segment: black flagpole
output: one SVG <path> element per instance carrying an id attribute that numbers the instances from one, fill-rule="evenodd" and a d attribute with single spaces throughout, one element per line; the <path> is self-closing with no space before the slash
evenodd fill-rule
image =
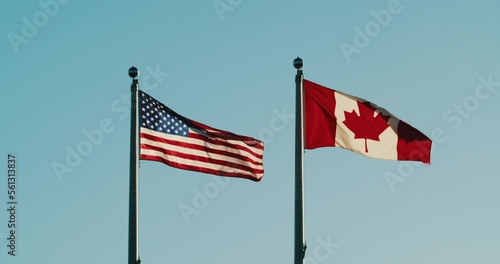
<path id="1" fill-rule="evenodd" d="M 297 57 L 293 62 L 294 66 L 297 70 L 297 74 L 295 79 L 296 85 L 296 108 L 295 131 L 295 227 L 294 250 L 295 251 L 294 258 L 294 264 L 303 264 L 303 260 L 305 255 L 306 245 L 304 242 L 304 224 L 303 207 L 304 203 L 303 184 L 303 155 L 304 151 L 303 132 L 303 120 L 302 116 L 303 112 L 303 74 L 301 69 L 303 66 L 303 62 L 301 58 Z"/>
<path id="2" fill-rule="evenodd" d="M 129 195 L 129 211 L 128 256 L 128 264 L 139 264 L 140 260 L 138 254 L 138 159 L 139 155 L 138 144 L 138 135 L 137 131 L 138 123 L 137 124 L 138 116 L 138 111 L 137 113 L 138 105 L 137 97 L 138 91 L 138 81 L 136 78 L 139 74 L 138 68 L 132 66 L 129 70 L 129 75 L 132 79 L 131 90 L 131 117 L 130 150 L 130 172 Z"/>

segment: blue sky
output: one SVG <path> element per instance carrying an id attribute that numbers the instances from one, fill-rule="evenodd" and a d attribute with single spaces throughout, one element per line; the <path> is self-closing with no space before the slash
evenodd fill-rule
<path id="1" fill-rule="evenodd" d="M 429 263 L 500 263 L 500 231 L 498 157 L 500 66 L 499 1 L 489 0 L 470 2 L 416 0 L 298 1 L 257 1 L 235 0 L 201 1 L 104 1 L 42 0 L 5 3 L 0 13 L 1 29 L 2 111 L 0 203 L 7 209 L 7 153 L 14 153 L 17 163 L 16 257 L 7 254 L 8 211 L 0 213 L 0 263 L 127 263 L 129 128 L 128 102 L 130 94 L 129 66 L 136 65 L 141 72 L 139 80 L 146 92 L 184 116 L 218 128 L 265 140 L 264 179 L 258 183 L 241 179 L 215 178 L 209 175 L 175 169 L 159 163 L 140 162 L 140 253 L 143 263 L 289 263 L 293 262 L 294 121 L 294 57 L 303 57 L 305 79 L 372 101 L 434 138 L 432 165 L 370 159 L 339 148 L 325 148 L 305 152 L 305 236 L 308 246 L 305 263 Z M 103 135 L 80 160 L 66 161 L 68 153 L 89 142 L 85 135 L 100 130 Z M 57 176 L 53 164 L 65 164 L 70 170 Z M 185 205 L 195 209 L 196 214 L 183 216 L 179 208 Z M 273 128 L 274 119 L 281 126 Z"/>

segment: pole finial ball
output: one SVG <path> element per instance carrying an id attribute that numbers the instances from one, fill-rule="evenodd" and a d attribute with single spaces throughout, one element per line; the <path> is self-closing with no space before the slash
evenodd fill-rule
<path id="1" fill-rule="evenodd" d="M 293 64 L 294 67 L 298 70 L 302 68 L 303 66 L 303 61 L 300 57 L 296 57 L 298 58 L 294 59 Z"/>
<path id="2" fill-rule="evenodd" d="M 139 73 L 138 69 L 134 66 L 132 66 L 128 71 L 129 76 L 134 79 L 139 75 Z"/>

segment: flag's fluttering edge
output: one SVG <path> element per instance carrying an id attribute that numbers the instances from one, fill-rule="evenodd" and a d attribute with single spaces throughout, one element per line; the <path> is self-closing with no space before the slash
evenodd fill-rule
<path id="1" fill-rule="evenodd" d="M 430 165 L 431 140 L 418 130 L 393 115 L 386 110 L 366 100 L 333 90 L 304 79 L 304 106 L 305 138 L 305 149 L 312 149 L 329 146 L 340 147 L 373 158 L 395 160 L 403 160 L 420 161 Z"/>
<path id="2" fill-rule="evenodd" d="M 182 169 L 217 175 L 250 179 L 254 181 L 260 181 L 264 175 L 263 160 L 264 143 L 256 139 L 213 128 L 195 121 L 183 117 L 142 91 L 139 91 L 140 145 L 140 159 L 162 162 L 170 166 Z"/>

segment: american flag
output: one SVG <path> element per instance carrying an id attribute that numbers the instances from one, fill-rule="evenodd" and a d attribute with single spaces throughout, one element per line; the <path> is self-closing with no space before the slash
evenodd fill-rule
<path id="1" fill-rule="evenodd" d="M 173 167 L 216 175 L 244 178 L 259 182 L 264 175 L 263 160 L 264 143 L 251 137 L 241 136 L 225 131 L 213 128 L 181 116 L 143 91 L 139 91 L 140 154 L 140 160 L 149 160 L 161 162 Z"/>

